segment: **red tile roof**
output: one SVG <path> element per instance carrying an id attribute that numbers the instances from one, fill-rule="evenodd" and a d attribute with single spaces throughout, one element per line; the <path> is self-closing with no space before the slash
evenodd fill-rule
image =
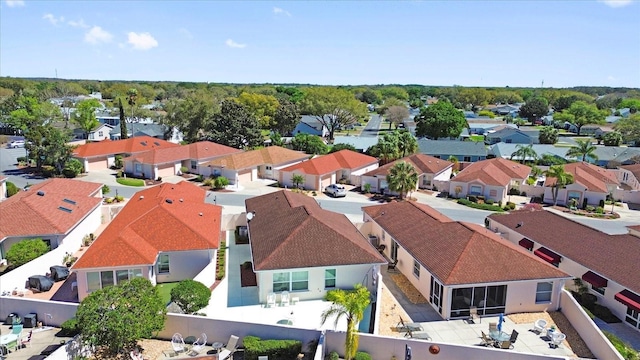
<path id="1" fill-rule="evenodd" d="M 640 238 L 629 234 L 619 235 L 610 235 L 566 218 L 549 211 L 524 211 L 514 211 L 509 214 L 491 214 L 489 219 L 505 226 L 513 231 L 545 247 L 562 256 L 581 264 L 600 275 L 618 283 L 637 293 L 640 293 L 640 271 L 638 271 L 638 254 L 640 254 Z"/>
<path id="2" fill-rule="evenodd" d="M 323 175 L 335 172 L 342 169 L 347 169 L 356 170 L 377 163 L 379 160 L 373 157 L 345 149 L 329 154 L 321 156 L 281 169 L 282 172 L 290 172 L 297 170 L 303 173 L 311 175 Z"/>
<path id="3" fill-rule="evenodd" d="M 344 215 L 322 209 L 312 197 L 284 190 L 248 199 L 246 201 L 247 212 L 255 212 L 255 216 L 249 223 L 251 247 L 254 267 L 257 271 L 283 269 L 365 264 L 382 264 L 387 262 L 368 241 Z"/>
<path id="4" fill-rule="evenodd" d="M 631 164 L 633 165 L 628 165 L 620 166 L 620 168 L 624 169 L 632 173 L 639 182 L 640 180 L 640 164 Z"/>
<path id="5" fill-rule="evenodd" d="M 123 160 L 134 160 L 140 163 L 156 165 L 160 164 L 171 163 L 191 159 L 199 161 L 204 161 L 209 159 L 234 153 L 241 153 L 242 150 L 237 149 L 208 141 L 202 141 L 182 146 L 167 148 L 159 148 L 129 156 Z"/>
<path id="6" fill-rule="evenodd" d="M 180 145 L 148 136 L 140 136 L 121 140 L 107 140 L 87 143 L 79 146 L 74 150 L 73 155 L 79 158 L 87 158 L 119 154 L 133 154 L 153 149 L 162 148 L 179 147 Z"/>
<path id="7" fill-rule="evenodd" d="M 494 158 L 473 163 L 457 174 L 451 181 L 468 183 L 474 181 L 479 181 L 487 185 L 501 186 L 505 186 L 509 185 L 512 179 L 526 179 L 531 172 L 531 168 L 513 161 L 501 158 Z"/>
<path id="8" fill-rule="evenodd" d="M 72 269 L 77 269 L 154 264 L 159 252 L 218 249 L 221 233 L 221 207 L 204 202 L 206 192 L 197 186 L 187 182 L 181 182 L 177 184 L 163 184 L 138 192 L 125 206 L 117 216 L 74 265 Z"/>
<path id="9" fill-rule="evenodd" d="M 574 183 L 585 186 L 590 191 L 608 193 L 607 184 L 613 184 L 620 185 L 614 172 L 586 162 L 577 162 L 564 165 L 565 172 L 573 174 L 574 179 Z M 544 186 L 554 186 L 556 182 L 556 178 L 546 178 Z"/>
<path id="10" fill-rule="evenodd" d="M 386 176 L 391 168 L 398 162 L 403 161 L 412 165 L 416 170 L 419 175 L 426 174 L 438 174 L 453 166 L 453 163 L 424 154 L 414 154 L 384 165 L 367 173 L 363 174 L 363 176 Z"/>
<path id="11" fill-rule="evenodd" d="M 307 154 L 277 146 L 270 146 L 263 148 L 244 152 L 236 153 L 226 156 L 217 158 L 203 164 L 205 166 L 223 166 L 228 169 L 237 170 L 241 170 L 267 164 L 278 166 L 279 165 L 297 161 L 303 161 L 309 158 Z"/>
<path id="12" fill-rule="evenodd" d="M 455 222 L 426 205 L 405 201 L 376 206 L 363 207 L 363 211 L 388 233 L 424 267 L 446 285 L 470 284 L 556 278 L 568 278 L 567 274 L 548 264 L 516 245 L 502 239 L 494 233 L 478 225 L 460 222 Z"/>
<path id="13" fill-rule="evenodd" d="M 31 186 L 28 191 L 21 191 L 0 203 L 0 239 L 16 236 L 29 236 L 66 234 L 95 209 L 100 206 L 102 199 L 96 196 L 101 192 L 102 184 L 66 179 L 51 179 L 38 184 Z"/>

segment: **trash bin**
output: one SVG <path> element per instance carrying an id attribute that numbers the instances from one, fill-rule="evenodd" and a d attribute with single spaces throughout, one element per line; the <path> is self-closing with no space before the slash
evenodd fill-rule
<path id="1" fill-rule="evenodd" d="M 10 313 L 7 317 L 5 321 L 5 325 L 12 325 L 14 321 L 14 320 L 19 319 L 19 318 L 18 314 L 14 313 Z"/>
<path id="2" fill-rule="evenodd" d="M 37 327 L 37 314 L 35 313 L 30 313 L 26 315 L 25 315 L 23 319 L 23 327 L 26 328 L 33 328 Z"/>

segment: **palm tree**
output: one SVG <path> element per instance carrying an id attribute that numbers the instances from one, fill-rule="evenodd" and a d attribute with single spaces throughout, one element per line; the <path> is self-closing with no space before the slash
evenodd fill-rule
<path id="1" fill-rule="evenodd" d="M 412 190 L 415 190 L 418 180 L 418 175 L 413 166 L 410 164 L 403 161 L 399 161 L 393 165 L 389 171 L 389 173 L 386 178 L 390 190 L 398 192 L 400 195 L 400 199 L 403 199 L 405 194 Z"/>
<path id="2" fill-rule="evenodd" d="M 397 143 L 393 138 L 385 136 L 379 140 L 378 144 L 378 148 L 380 155 L 382 164 L 385 164 L 398 158 L 398 147 Z"/>
<path id="3" fill-rule="evenodd" d="M 304 183 L 305 181 L 305 179 L 303 175 L 299 174 L 293 174 L 292 178 L 292 182 L 296 188 L 299 188 L 300 184 Z"/>
<path id="4" fill-rule="evenodd" d="M 459 169 L 459 161 L 457 157 L 453 155 L 450 155 L 450 156 L 447 160 L 453 164 L 452 170 L 455 172 L 457 172 Z"/>
<path id="5" fill-rule="evenodd" d="M 335 317 L 335 327 L 342 316 L 346 317 L 347 323 L 347 329 L 345 343 L 345 360 L 351 360 L 356 354 L 358 347 L 358 332 L 356 328 L 357 324 L 363 319 L 364 312 L 370 302 L 370 293 L 368 289 L 360 284 L 356 284 L 353 291 L 347 291 L 340 289 L 329 291 L 326 299 L 332 302 L 331 307 L 323 312 L 321 316 L 322 324 L 326 322 L 329 317 Z"/>
<path id="6" fill-rule="evenodd" d="M 574 182 L 573 174 L 564 171 L 564 165 L 554 165 L 549 168 L 545 173 L 546 178 L 552 178 L 556 179 L 552 193 L 553 197 L 554 205 L 557 205 L 557 201 L 558 191 L 560 187 L 563 187 Z"/>
<path id="7" fill-rule="evenodd" d="M 418 148 L 417 139 L 408 131 L 404 130 L 399 132 L 397 136 L 398 138 L 398 142 L 397 144 L 400 157 L 404 157 L 412 154 L 416 152 Z"/>
<path id="8" fill-rule="evenodd" d="M 511 155 L 510 160 L 511 160 L 515 157 L 520 157 L 522 165 L 523 164 L 524 164 L 527 158 L 532 158 L 532 161 L 535 161 L 537 158 L 537 152 L 534 150 L 532 144 L 524 146 L 520 144 L 519 144 L 517 145 L 516 146 L 516 151 L 514 151 Z"/>
<path id="9" fill-rule="evenodd" d="M 577 158 L 582 157 L 582 162 L 586 161 L 586 158 L 589 157 L 593 159 L 593 160 L 597 160 L 599 158 L 593 152 L 598 148 L 592 144 L 590 140 L 576 140 L 576 145 L 571 147 L 566 154 L 567 157 L 575 157 Z"/>

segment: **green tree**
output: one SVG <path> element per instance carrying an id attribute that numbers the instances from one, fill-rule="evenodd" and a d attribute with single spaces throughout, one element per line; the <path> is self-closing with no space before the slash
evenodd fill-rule
<path id="1" fill-rule="evenodd" d="M 213 116 L 219 109 L 217 100 L 213 97 L 203 92 L 194 92 L 188 94 L 184 99 L 173 99 L 168 101 L 165 106 L 166 115 L 161 122 L 171 128 L 175 127 L 184 134 L 184 139 L 188 142 L 194 142 L 200 139 L 205 129 L 212 126 L 213 121 Z"/>
<path id="2" fill-rule="evenodd" d="M 620 109 L 625 108 L 629 108 L 631 113 L 636 113 L 640 108 L 640 99 L 632 98 L 627 98 L 620 101 L 622 102 L 619 103 L 617 108 Z"/>
<path id="3" fill-rule="evenodd" d="M 403 161 L 399 161 L 392 166 L 386 178 L 390 190 L 400 193 L 400 199 L 403 199 L 405 194 L 416 189 L 418 179 L 418 175 L 414 167 L 410 164 Z"/>
<path id="4" fill-rule="evenodd" d="M 492 97 L 492 93 L 483 88 L 464 88 L 457 94 L 456 101 L 461 103 L 464 107 L 469 106 L 470 110 L 475 112 L 479 106 L 488 104 Z"/>
<path id="5" fill-rule="evenodd" d="M 10 182 L 6 182 L 6 194 L 7 198 L 12 196 L 18 193 L 20 190 L 14 183 Z"/>
<path id="6" fill-rule="evenodd" d="M 539 142 L 542 144 L 554 144 L 558 141 L 558 137 L 559 131 L 553 127 L 551 126 L 545 126 L 540 129 L 539 136 Z"/>
<path id="7" fill-rule="evenodd" d="M 597 155 L 593 152 L 598 148 L 592 144 L 590 140 L 576 140 L 576 145 L 573 146 L 567 151 L 566 156 L 569 157 L 581 158 L 583 162 L 585 161 L 588 156 L 594 160 L 598 159 Z"/>
<path id="8" fill-rule="evenodd" d="M 459 161 L 457 157 L 451 154 L 447 160 L 453 164 L 452 169 L 453 172 L 455 172 L 459 171 Z"/>
<path id="9" fill-rule="evenodd" d="M 322 155 L 327 153 L 328 147 L 322 138 L 318 136 L 302 133 L 297 133 L 291 141 L 291 145 L 292 149 L 298 151 L 302 151 L 308 154 Z"/>
<path id="10" fill-rule="evenodd" d="M 624 141 L 628 143 L 633 143 L 637 146 L 640 146 L 640 112 L 632 115 L 627 118 L 623 118 L 619 120 L 615 123 L 614 127 L 616 131 L 620 132 L 622 136 Z"/>
<path id="11" fill-rule="evenodd" d="M 238 96 L 236 100 L 245 107 L 246 110 L 258 119 L 259 124 L 262 129 L 271 129 L 275 123 L 274 120 L 275 115 L 280 105 L 275 96 L 248 92 L 243 92 Z"/>
<path id="12" fill-rule="evenodd" d="M 341 318 L 345 317 L 347 321 L 347 330 L 345 340 L 345 360 L 349 360 L 353 359 L 358 349 L 359 336 L 356 326 L 363 319 L 365 310 L 370 302 L 370 293 L 367 288 L 360 284 L 356 284 L 353 291 L 347 291 L 340 289 L 332 290 L 327 293 L 326 299 L 333 304 L 321 314 L 321 320 L 323 325 L 330 317 L 335 317 L 335 327 Z"/>
<path id="13" fill-rule="evenodd" d="M 416 134 L 419 138 L 425 136 L 436 140 L 440 138 L 457 137 L 462 133 L 463 129 L 469 126 L 462 112 L 456 109 L 451 103 L 444 101 L 439 101 L 435 104 L 421 109 L 420 114 L 415 118 L 416 126 Z"/>
<path id="14" fill-rule="evenodd" d="M 622 136 L 619 132 L 615 131 L 605 133 L 603 137 L 603 142 L 605 146 L 619 146 L 621 145 L 623 140 Z"/>
<path id="15" fill-rule="evenodd" d="M 73 114 L 73 121 L 77 124 L 79 128 L 83 130 L 85 134 L 85 139 L 89 139 L 89 133 L 100 124 L 96 117 L 95 113 L 96 109 L 100 107 L 100 102 L 96 99 L 87 99 L 79 102 L 76 106 L 76 110 Z"/>
<path id="16" fill-rule="evenodd" d="M 552 102 L 552 107 L 553 105 L 555 111 L 559 112 L 569 108 L 574 102 L 578 101 L 582 101 L 586 103 L 590 103 L 594 100 L 592 96 L 583 93 L 577 92 L 572 93 L 563 95 L 560 96 Z"/>
<path id="17" fill-rule="evenodd" d="M 291 179 L 293 184 L 295 188 L 299 188 L 301 184 L 304 184 L 305 180 L 304 176 L 300 174 L 293 174 Z"/>
<path id="18" fill-rule="evenodd" d="M 511 155 L 510 160 L 511 160 L 515 157 L 521 158 L 520 159 L 521 163 L 524 164 L 527 160 L 528 159 L 532 159 L 531 161 L 535 162 L 537 158 L 537 154 L 533 147 L 534 146 L 530 144 L 528 145 L 517 144 L 519 145 L 516 145 L 516 149 Z"/>
<path id="19" fill-rule="evenodd" d="M 134 109 L 138 99 L 138 93 L 137 89 L 133 88 L 131 88 L 126 92 L 128 104 L 131 108 L 131 117 L 130 121 L 133 122 L 134 120 Z"/>
<path id="20" fill-rule="evenodd" d="M 550 154 L 546 153 L 548 154 L 542 154 L 541 158 L 537 161 L 537 164 L 543 166 L 562 165 L 567 163 L 567 161 L 563 158 L 558 157 L 554 155 Z"/>
<path id="21" fill-rule="evenodd" d="M 283 146 L 284 144 L 284 142 L 280 133 L 272 131 L 269 136 L 271 143 L 272 146 Z"/>
<path id="22" fill-rule="evenodd" d="M 318 121 L 326 127 L 329 132 L 329 139 L 333 141 L 336 130 L 355 124 L 359 120 L 364 119 L 369 115 L 365 104 L 359 101 L 347 90 L 330 87 L 313 87 L 306 90 L 305 95 L 301 103 L 301 107 L 304 113 L 315 116 Z"/>
<path id="23" fill-rule="evenodd" d="M 177 304 L 184 311 L 189 314 L 192 314 L 207 306 L 211 297 L 211 290 L 206 286 L 200 282 L 188 279 L 180 281 L 177 286 L 171 289 L 171 301 Z"/>
<path id="24" fill-rule="evenodd" d="M 214 183 L 214 188 L 217 189 L 223 189 L 227 186 L 229 185 L 229 181 L 226 177 L 222 176 L 219 176 L 215 178 Z"/>
<path id="25" fill-rule="evenodd" d="M 128 137 L 127 129 L 126 124 L 126 118 L 121 98 L 119 98 L 118 101 L 119 114 L 120 128 L 121 135 L 120 136 L 121 139 L 127 139 Z"/>
<path id="26" fill-rule="evenodd" d="M 300 114 L 298 108 L 296 104 L 287 100 L 281 100 L 279 105 L 274 116 L 274 120 L 272 125 L 271 130 L 278 133 L 282 135 L 288 135 L 293 131 L 300 120 Z"/>
<path id="27" fill-rule="evenodd" d="M 77 309 L 76 316 L 80 329 L 83 341 L 86 345 L 98 347 L 111 355 L 117 354 L 123 349 L 128 350 L 134 348 L 138 340 L 151 337 L 164 328 L 166 308 L 157 288 L 152 285 L 150 281 L 144 278 L 135 278 L 129 281 L 122 282 L 115 286 L 108 286 L 93 292 L 81 302 Z"/>
<path id="28" fill-rule="evenodd" d="M 501 91 L 496 93 L 493 97 L 491 102 L 493 103 L 502 104 L 511 104 L 520 103 L 524 102 L 523 98 L 517 93 L 512 91 Z"/>
<path id="29" fill-rule="evenodd" d="M 391 106 L 386 110 L 384 114 L 386 118 L 389 122 L 389 129 L 391 129 L 391 126 L 394 125 L 396 129 L 403 121 L 405 119 L 409 117 L 409 111 L 406 106 Z"/>
<path id="30" fill-rule="evenodd" d="M 573 122 L 578 130 L 577 134 L 580 135 L 581 128 L 585 125 L 590 124 L 605 124 L 606 111 L 602 111 L 597 108 L 595 104 L 588 104 L 583 101 L 576 101 L 565 111 L 574 117 Z"/>
<path id="31" fill-rule="evenodd" d="M 369 89 L 365 89 L 361 94 L 359 98 L 362 102 L 369 104 L 377 104 L 381 103 L 382 99 L 381 95 L 376 91 Z"/>
<path id="32" fill-rule="evenodd" d="M 384 100 L 391 98 L 399 99 L 400 100 L 405 101 L 409 100 L 409 95 L 406 90 L 400 87 L 394 86 L 387 86 L 380 89 L 380 92 Z"/>
<path id="33" fill-rule="evenodd" d="M 260 130 L 258 120 L 241 105 L 232 100 L 224 100 L 221 105 L 221 111 L 213 116 L 213 121 L 205 129 L 206 133 L 205 137 L 209 140 L 221 144 L 241 149 L 252 148 L 263 144 L 263 139 Z"/>
<path id="34" fill-rule="evenodd" d="M 394 135 L 398 137 L 398 142 L 397 142 L 399 157 L 405 157 L 414 154 L 418 149 L 418 145 L 417 140 L 408 130 L 404 130 L 394 132 Z"/>
<path id="35" fill-rule="evenodd" d="M 284 94 L 284 98 L 289 101 L 295 104 L 299 103 L 302 99 L 304 97 L 304 93 L 299 89 L 295 87 L 290 87 L 276 86 L 275 90 L 276 90 L 277 94 Z"/>
<path id="36" fill-rule="evenodd" d="M 333 153 L 342 150 L 348 150 L 356 152 L 358 151 L 354 146 L 350 144 L 340 143 L 338 144 L 334 144 L 331 148 L 328 153 Z"/>
<path id="37" fill-rule="evenodd" d="M 63 170 L 63 174 L 68 178 L 74 178 L 78 176 L 78 175 L 82 173 L 84 168 L 82 163 L 77 159 L 73 158 L 69 158 L 71 159 L 68 159 L 65 165 Z"/>
<path id="38" fill-rule="evenodd" d="M 35 238 L 33 239 L 22 240 L 12 245 L 7 252 L 6 254 L 7 262 L 15 268 L 27 263 L 43 255 L 49 251 L 49 247 L 41 238 Z"/>
<path id="39" fill-rule="evenodd" d="M 544 173 L 548 180 L 551 178 L 556 180 L 553 186 L 553 191 L 552 193 L 554 205 L 557 205 L 557 200 L 559 188 L 565 186 L 574 182 L 573 174 L 565 172 L 563 165 L 553 165 Z"/>
<path id="40" fill-rule="evenodd" d="M 519 113 L 520 116 L 527 119 L 532 123 L 536 120 L 540 119 L 541 117 L 546 116 L 549 111 L 549 105 L 547 99 L 538 95 L 527 100 L 527 102 L 520 108 Z"/>

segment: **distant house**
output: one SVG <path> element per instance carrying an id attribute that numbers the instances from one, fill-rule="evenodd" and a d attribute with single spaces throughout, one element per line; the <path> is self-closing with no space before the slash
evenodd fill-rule
<path id="1" fill-rule="evenodd" d="M 552 264 L 573 277 L 582 280 L 589 290 L 597 299 L 597 303 L 610 309 L 614 315 L 636 330 L 640 331 L 640 274 L 638 270 L 638 254 L 640 254 L 640 225 L 628 226 L 628 234 L 610 235 L 548 211 L 516 211 L 509 214 L 494 214 L 487 217 L 489 227 L 513 243 L 518 244 L 543 260 Z"/>
<path id="2" fill-rule="evenodd" d="M 342 180 L 355 185 L 360 185 L 360 176 L 378 167 L 378 159 L 373 157 L 349 150 L 342 150 L 337 152 L 316 157 L 310 160 L 306 161 L 279 170 L 279 181 L 281 185 L 290 187 L 294 186 L 292 179 L 294 175 L 301 175 L 305 179 L 302 185 L 305 189 L 321 191 L 327 186 L 338 182 Z"/>
<path id="3" fill-rule="evenodd" d="M 495 158 L 474 163 L 460 171 L 455 177 L 450 180 L 449 187 L 449 193 L 458 198 L 463 198 L 469 195 L 483 196 L 496 202 L 506 202 L 508 195 L 508 191 L 512 188 L 518 189 L 528 177 L 531 171 L 530 167 L 508 160 L 501 158 Z"/>
<path id="4" fill-rule="evenodd" d="M 346 144 L 351 145 L 355 147 L 357 151 L 364 153 L 372 146 L 376 145 L 378 142 L 378 137 L 371 137 L 349 136 L 335 136 L 333 145 L 340 144 Z"/>
<path id="5" fill-rule="evenodd" d="M 110 139 L 111 132 L 114 128 L 110 125 L 106 124 L 100 124 L 93 128 L 88 134 L 82 129 L 77 128 L 73 130 L 74 136 L 77 139 L 84 139 L 92 141 L 100 141 Z"/>
<path id="6" fill-rule="evenodd" d="M 468 130 L 468 134 L 483 135 L 490 131 L 497 131 L 502 129 L 509 128 L 517 129 L 517 126 L 514 124 L 505 124 L 502 122 L 495 122 L 497 121 L 490 122 L 486 122 L 470 120 L 468 122 L 469 127 Z"/>
<path id="7" fill-rule="evenodd" d="M 140 137 L 130 138 L 122 140 L 106 140 L 98 142 L 93 142 L 84 144 L 74 149 L 72 156 L 77 159 L 83 164 L 85 171 L 90 171 L 107 169 L 115 163 L 115 155 L 121 155 L 126 156 L 143 152 L 158 148 L 179 147 L 179 145 L 155 138 L 144 136 Z"/>
<path id="8" fill-rule="evenodd" d="M 359 282 L 368 288 L 376 299 L 378 294 L 375 284 L 379 274 L 379 266 L 388 263 L 358 230 L 345 215 L 322 209 L 314 198 L 301 194 L 285 190 L 245 199 L 247 213 L 254 215 L 248 222 L 250 245 L 253 269 L 256 273 L 260 303 L 266 303 L 268 294 L 286 291 L 301 300 L 322 300 L 328 291 L 334 289 L 349 289 Z"/>
<path id="9" fill-rule="evenodd" d="M 457 158 L 459 162 L 474 162 L 483 160 L 487 158 L 487 151 L 485 145 L 481 142 L 466 141 L 446 140 L 433 140 L 422 138 L 418 140 L 419 152 L 427 155 L 446 160 L 453 156 Z"/>
<path id="10" fill-rule="evenodd" d="M 135 154 L 123 159 L 125 172 L 141 177 L 155 179 L 180 174 L 182 168 L 186 167 L 189 173 L 200 174 L 209 172 L 209 168 L 201 165 L 218 157 L 243 152 L 241 150 L 208 141 L 200 141 L 191 144 L 174 147 L 152 149 L 148 151 Z"/>
<path id="11" fill-rule="evenodd" d="M 592 162 L 601 167 L 606 167 L 613 163 L 614 167 L 619 164 L 624 165 L 629 165 L 635 163 L 635 157 L 640 157 L 640 148 L 634 147 L 603 146 L 597 146 L 594 154 L 598 157 L 597 161 L 591 158 L 587 158 Z"/>
<path id="12" fill-rule="evenodd" d="M 617 174 L 617 178 L 621 184 L 625 184 L 627 186 L 632 190 L 640 190 L 640 164 L 634 164 L 632 165 L 627 165 L 619 167 Z"/>
<path id="13" fill-rule="evenodd" d="M 315 116 L 307 115 L 302 115 L 300 122 L 296 126 L 292 132 L 292 137 L 299 133 L 319 136 L 323 138 L 329 136 L 329 131 Z"/>
<path id="14" fill-rule="evenodd" d="M 278 180 L 280 169 L 297 164 L 308 159 L 309 155 L 301 152 L 292 150 L 278 146 L 270 146 L 264 148 L 242 152 L 237 152 L 203 163 L 200 167 L 200 174 L 204 176 L 223 176 L 227 178 L 232 185 L 244 183 L 256 180 L 260 178 Z"/>
<path id="15" fill-rule="evenodd" d="M 589 124 L 582 127 L 580 132 L 581 136 L 592 136 L 597 138 L 601 138 L 602 137 L 607 133 L 614 131 L 612 127 L 610 126 L 601 125 L 593 124 Z"/>
<path id="16" fill-rule="evenodd" d="M 566 157 L 567 147 L 558 147 L 548 144 L 533 144 L 532 147 L 538 156 L 534 159 L 529 157 L 525 160 L 532 161 L 542 159 L 543 155 L 549 155 L 561 160 L 569 159 Z M 500 142 L 489 146 L 488 154 L 494 157 L 499 157 L 511 160 L 518 161 L 522 159 L 518 156 L 511 157 L 511 155 L 518 150 L 518 146 L 524 146 L 521 144 L 515 144 L 513 143 L 509 144 L 502 142 Z M 576 160 L 572 158 L 571 160 Z"/>
<path id="17" fill-rule="evenodd" d="M 216 253 L 220 244 L 222 207 L 205 203 L 205 190 L 189 182 L 181 182 L 177 184 L 163 184 L 138 192 L 125 206 L 72 267 L 71 271 L 77 274 L 77 282 L 78 296 L 80 301 L 94 291 L 138 277 L 147 278 L 154 284 L 192 279 L 211 263 L 216 261 Z"/>
<path id="18" fill-rule="evenodd" d="M 535 144 L 539 143 L 539 135 L 537 131 L 524 131 L 519 129 L 509 128 L 504 128 L 497 131 L 490 131 L 485 134 L 485 143 L 492 145 L 501 142 L 507 143 L 522 144 Z"/>
<path id="19" fill-rule="evenodd" d="M 500 104 L 490 108 L 488 109 L 497 115 L 504 116 L 509 115 L 515 118 L 519 115 L 520 106 L 518 105 L 504 104 Z"/>
<path id="20" fill-rule="evenodd" d="M 616 190 L 620 184 L 615 172 L 584 162 L 576 162 L 564 165 L 564 171 L 568 173 L 572 174 L 574 182 L 559 189 L 558 188 L 557 200 L 558 204 L 568 205 L 571 199 L 575 199 L 580 208 L 585 203 L 589 205 L 598 206 L 600 202 L 606 200 L 607 195 Z M 547 177 L 544 183 L 544 203 L 553 203 L 553 188 L 557 179 Z"/>
<path id="21" fill-rule="evenodd" d="M 557 310 L 560 306 L 560 296 L 564 283 L 570 276 L 519 247 L 501 238 L 493 232 L 479 225 L 453 221 L 427 205 L 414 202 L 395 202 L 382 205 L 364 207 L 364 231 L 376 236 L 384 253 L 413 286 L 422 294 L 443 319 L 469 318 L 471 307 L 476 307 L 479 315 L 488 315 Z"/>
<path id="22" fill-rule="evenodd" d="M 414 154 L 384 165 L 366 173 L 361 176 L 361 189 L 364 189 L 365 184 L 369 184 L 372 192 L 380 192 L 388 190 L 388 184 L 386 178 L 391 168 L 398 162 L 405 162 L 412 165 L 418 174 L 418 181 L 415 188 L 433 189 L 435 183 L 448 182 L 452 173 L 453 163 L 443 159 L 439 159 L 428 155 L 420 154 Z"/>

